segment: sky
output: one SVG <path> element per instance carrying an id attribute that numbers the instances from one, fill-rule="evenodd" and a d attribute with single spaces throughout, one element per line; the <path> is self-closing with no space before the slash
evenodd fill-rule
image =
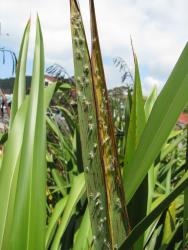
<path id="1" fill-rule="evenodd" d="M 187 13 L 188 7 L 188 0 L 154 0 L 150 1 L 146 0 L 95 0 L 96 12 L 100 39 L 105 71 L 107 82 L 109 88 L 115 87 L 121 85 L 121 74 L 117 68 L 113 65 L 113 58 L 122 57 L 133 71 L 133 63 L 130 42 L 131 35 L 139 64 L 143 90 L 144 94 L 148 95 L 155 84 L 160 92 L 180 55 L 188 39 L 188 17 Z M 46 68 L 54 63 L 62 65 L 71 76 L 74 71 L 72 57 L 72 48 L 69 17 L 69 0 L 1 0 L 0 17 L 1 28 L 0 43 L 0 47 L 4 47 L 12 50 L 18 55 L 21 40 L 26 23 L 30 16 L 32 20 L 32 28 L 28 58 L 27 73 L 31 75 L 35 33 L 35 25 L 36 13 L 38 12 L 41 22 L 44 39 Z M 90 35 L 89 31 L 90 23 L 88 0 L 79 0 L 84 22 L 89 45 L 90 47 Z M 2 58 L 0 53 L 0 77 L 6 77 L 11 76 L 11 72 L 10 61 L 8 57 L 5 65 L 2 64 Z"/>

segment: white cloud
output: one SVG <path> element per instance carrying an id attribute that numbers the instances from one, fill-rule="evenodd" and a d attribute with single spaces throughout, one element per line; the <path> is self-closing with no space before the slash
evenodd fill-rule
<path id="1" fill-rule="evenodd" d="M 155 0 L 151 1 L 141 0 L 95 0 L 97 18 L 102 51 L 104 59 L 108 58 L 108 64 L 105 61 L 105 69 L 108 82 L 110 87 L 120 82 L 120 75 L 113 65 L 112 59 L 117 56 L 121 56 L 129 63 L 131 59 L 130 42 L 130 34 L 132 35 L 134 46 L 138 56 L 144 90 L 148 92 L 151 88 L 152 82 L 156 81 L 161 87 L 162 83 L 166 81 L 170 72 L 178 58 L 187 40 L 188 34 L 188 18 L 187 14 L 188 4 L 187 0 L 181 0 L 181 5 L 179 0 Z M 46 0 L 45 2 L 41 0 L 3 0 L 1 3 L 0 14 L 3 31 L 10 33 L 10 37 L 2 37 L 1 41 L 7 46 L 14 48 L 17 51 L 24 27 L 27 19 L 31 12 L 34 17 L 37 10 L 41 20 L 45 44 L 46 60 L 47 64 L 57 62 L 63 65 L 71 74 L 73 70 L 71 40 L 69 18 L 69 1 L 65 0 Z M 80 0 L 81 7 L 88 37 L 89 39 L 89 15 L 88 0 Z M 110 65 L 109 59 L 112 60 Z M 30 58 L 32 54 L 30 51 Z"/>
<path id="2" fill-rule="evenodd" d="M 163 82 L 159 80 L 154 78 L 151 76 L 147 76 L 146 78 L 145 76 L 143 83 L 144 81 L 143 90 L 143 94 L 147 96 L 150 94 L 151 91 L 155 86 L 157 89 L 158 94 L 160 92 L 162 87 L 163 87 Z"/>

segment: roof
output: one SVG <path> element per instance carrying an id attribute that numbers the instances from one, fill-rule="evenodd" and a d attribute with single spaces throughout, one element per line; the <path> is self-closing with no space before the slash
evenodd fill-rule
<path id="1" fill-rule="evenodd" d="M 181 113 L 178 119 L 178 122 L 184 125 L 188 125 L 188 114 L 186 113 Z"/>
<path id="2" fill-rule="evenodd" d="M 57 78 L 53 77 L 54 76 L 45 75 L 45 80 L 49 81 L 50 82 L 57 82 Z"/>

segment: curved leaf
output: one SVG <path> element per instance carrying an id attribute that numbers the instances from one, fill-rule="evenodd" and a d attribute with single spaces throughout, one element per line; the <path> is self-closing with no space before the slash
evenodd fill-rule
<path id="1" fill-rule="evenodd" d="M 84 193 L 85 191 L 85 187 L 84 174 L 80 174 L 80 175 L 75 177 L 73 180 L 71 191 L 69 195 L 63 215 L 61 219 L 61 222 L 55 235 L 55 237 L 53 241 L 51 249 L 54 250 L 55 250 L 59 249 L 60 241 L 62 236 L 65 231 L 68 224 L 74 212 L 76 206 L 78 202 Z"/>
<path id="2" fill-rule="evenodd" d="M 130 165 L 131 165 L 125 173 L 125 178 L 126 194 L 127 202 L 129 202 L 137 189 L 142 182 L 148 171 L 150 167 L 159 153 L 162 146 L 165 142 L 169 135 L 178 118 L 179 114 L 188 100 L 188 96 L 184 93 L 188 93 L 188 70 L 187 66 L 188 56 L 188 44 L 186 46 L 165 86 L 156 101 L 145 128 L 141 137 L 140 142 L 136 151 L 133 159 Z"/>
<path id="3" fill-rule="evenodd" d="M 156 207 L 135 227 L 125 241 L 120 248 L 120 250 L 130 249 L 133 244 L 154 221 L 173 201 L 188 185 L 188 171 L 183 177 L 176 187 L 167 197 L 163 199 L 161 203 Z"/>

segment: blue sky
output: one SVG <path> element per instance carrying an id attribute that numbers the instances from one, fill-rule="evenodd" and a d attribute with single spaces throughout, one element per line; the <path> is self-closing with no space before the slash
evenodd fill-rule
<path id="1" fill-rule="evenodd" d="M 121 75 L 117 69 L 113 66 L 113 58 L 119 56 L 125 59 L 131 69 L 133 64 L 130 43 L 130 35 L 132 36 L 141 71 L 141 75 L 144 94 L 148 94 L 151 90 L 152 86 L 157 85 L 159 91 L 166 81 L 171 71 L 186 43 L 188 38 L 188 17 L 187 13 L 188 5 L 188 0 L 155 0 L 151 1 L 143 0 L 95 0 L 99 32 L 108 87 L 114 87 L 120 85 Z M 23 30 L 28 18 L 31 14 L 33 24 L 30 47 L 28 57 L 28 65 L 27 73 L 31 74 L 32 65 L 34 36 L 34 31 L 36 12 L 38 12 L 41 20 L 45 46 L 45 56 L 46 66 L 56 63 L 60 64 L 72 75 L 73 69 L 71 39 L 69 19 L 69 0 L 44 0 L 1 0 L 0 17 L 2 35 L 0 37 L 0 47 L 5 47 L 13 50 L 18 54 L 20 42 L 22 37 Z M 89 26 L 88 0 L 79 0 L 83 15 L 88 41 L 90 41 Z M 8 59 L 6 65 L 2 65 L 0 57 L 0 77 L 11 76 L 10 63 Z"/>

